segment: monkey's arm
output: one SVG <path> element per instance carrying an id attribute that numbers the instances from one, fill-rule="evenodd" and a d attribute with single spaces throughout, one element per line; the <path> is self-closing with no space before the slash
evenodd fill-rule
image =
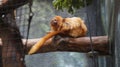
<path id="1" fill-rule="evenodd" d="M 36 52 L 47 40 L 56 35 L 61 32 L 59 31 L 54 31 L 50 32 L 39 40 L 30 50 L 28 54 L 32 54 Z"/>

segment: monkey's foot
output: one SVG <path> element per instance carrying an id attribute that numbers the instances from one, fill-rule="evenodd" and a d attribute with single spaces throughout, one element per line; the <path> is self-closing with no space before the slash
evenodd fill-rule
<path id="1" fill-rule="evenodd" d="M 57 43 L 58 45 L 62 45 L 60 44 L 65 45 L 69 43 L 68 40 L 70 38 L 61 38 Z"/>

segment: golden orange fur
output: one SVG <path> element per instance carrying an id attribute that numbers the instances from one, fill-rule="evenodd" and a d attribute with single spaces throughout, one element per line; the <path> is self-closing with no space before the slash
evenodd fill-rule
<path id="1" fill-rule="evenodd" d="M 67 18 L 63 18 L 60 16 L 55 16 L 51 21 L 50 23 L 51 31 L 45 36 L 40 39 L 41 40 L 37 42 L 31 49 L 28 54 L 32 54 L 36 52 L 47 40 L 54 36 L 59 34 L 60 35 L 66 37 L 64 36 L 76 37 L 80 37 L 85 36 L 87 32 L 87 28 L 85 24 L 84 23 L 84 22 L 81 18 L 77 17 Z"/>

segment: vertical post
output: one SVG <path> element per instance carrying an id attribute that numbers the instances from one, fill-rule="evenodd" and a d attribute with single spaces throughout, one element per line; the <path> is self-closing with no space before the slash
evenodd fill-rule
<path id="1" fill-rule="evenodd" d="M 16 25 L 14 14 L 14 11 L 12 11 L 8 13 L 1 19 L 3 22 L 0 22 L 0 34 L 2 41 L 3 44 L 2 49 L 2 59 L 3 67 L 25 67 L 24 62 L 23 47 L 23 45 L 21 39 L 20 33 Z"/>
<path id="2" fill-rule="evenodd" d="M 0 46 L 0 67 L 2 67 L 2 46 Z"/>
<path id="3" fill-rule="evenodd" d="M 111 54 L 112 62 L 111 60 L 112 66 L 113 67 L 120 67 L 120 39 L 119 34 L 120 36 L 120 29 L 119 31 L 120 27 L 120 19 L 119 21 L 120 15 L 119 17 L 120 11 L 119 12 L 120 8 L 120 0 L 113 0 L 114 2 L 113 12 L 111 16 L 111 20 L 112 19 L 110 23 L 109 36 L 110 43 L 109 41 L 111 48 Z"/>

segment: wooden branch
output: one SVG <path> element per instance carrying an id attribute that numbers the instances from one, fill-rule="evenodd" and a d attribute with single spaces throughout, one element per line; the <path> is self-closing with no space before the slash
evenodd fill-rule
<path id="1" fill-rule="evenodd" d="M 6 13 L 19 7 L 22 6 L 30 1 L 31 0 L 4 0 L 0 1 L 0 13 Z"/>
<path id="2" fill-rule="evenodd" d="M 81 37 L 79 38 L 63 38 L 65 39 L 62 38 L 59 40 L 54 44 L 52 43 L 52 39 L 50 39 L 40 48 L 38 52 L 35 53 L 43 53 L 50 52 L 61 51 L 76 52 L 82 52 L 86 53 L 91 51 L 90 43 L 91 45 L 90 38 L 88 37 Z M 109 52 L 108 37 L 106 36 L 99 36 L 95 37 L 92 37 L 93 45 L 94 50 L 99 52 L 99 54 L 104 55 L 108 55 L 109 53 Z M 27 49 L 26 47 L 27 51 L 27 53 L 30 49 L 39 39 L 29 39 L 28 42 Z M 26 41 L 24 38 L 23 41 L 24 45 Z"/>

